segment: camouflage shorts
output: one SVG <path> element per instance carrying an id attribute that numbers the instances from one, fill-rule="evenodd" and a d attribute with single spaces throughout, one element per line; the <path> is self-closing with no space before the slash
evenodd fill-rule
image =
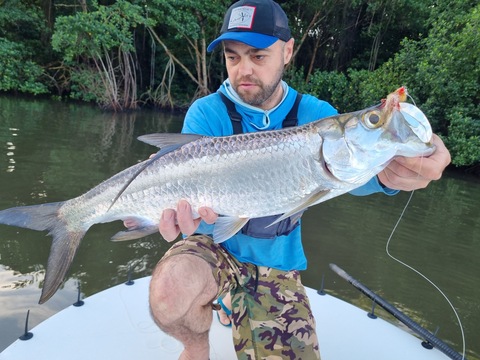
<path id="1" fill-rule="evenodd" d="M 211 265 L 212 273 L 218 284 L 218 296 L 222 296 L 228 292 L 232 294 L 232 327 L 234 344 L 238 359 L 245 360 L 266 359 L 270 360 L 291 359 L 300 359 L 307 360 L 320 358 L 318 343 L 315 331 L 315 323 L 304 287 L 301 283 L 299 271 L 282 271 L 266 267 L 258 266 L 248 263 L 241 263 L 233 257 L 221 246 L 213 242 L 209 237 L 201 235 L 194 235 L 178 242 L 165 254 L 164 258 L 180 254 L 189 254 L 201 257 Z"/>

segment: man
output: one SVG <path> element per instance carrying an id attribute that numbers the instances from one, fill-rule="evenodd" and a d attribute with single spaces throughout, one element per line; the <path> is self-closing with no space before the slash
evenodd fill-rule
<path id="1" fill-rule="evenodd" d="M 190 204 L 181 200 L 176 210 L 165 210 L 158 229 L 167 241 L 173 241 L 181 233 L 187 237 L 172 246 L 154 270 L 150 287 L 150 310 L 159 327 L 182 342 L 184 346 L 180 359 L 203 360 L 209 359 L 209 344 L 208 333 L 212 320 L 212 302 L 220 296 L 231 295 L 234 345 L 239 359 L 291 358 L 320 359 L 319 348 L 315 332 L 315 324 L 299 273 L 306 268 L 306 260 L 301 243 L 299 218 L 289 218 L 266 230 L 262 221 L 252 221 L 232 238 L 221 244 L 214 244 L 208 236 L 217 217 L 211 208 L 199 208 L 200 219 L 193 219 Z M 235 132 L 248 132 L 283 128 L 286 120 L 292 118 L 300 125 L 337 113 L 329 104 L 306 94 L 297 101 L 297 92 L 282 81 L 284 67 L 291 60 L 294 42 L 289 30 L 287 17 L 279 5 L 270 0 L 241 0 L 230 7 L 226 13 L 220 36 L 209 45 L 208 50 L 212 51 L 220 43 L 223 47 L 228 77 L 216 93 L 196 101 L 186 114 L 183 132 L 215 136 L 231 135 Z M 411 190 L 425 187 L 430 181 L 438 179 L 450 160 L 449 152 L 438 137 L 433 136 L 437 151 L 427 159 L 414 159 L 400 158 L 389 165 L 385 170 L 354 193 L 365 194 L 376 192 L 393 194 L 400 190 Z"/>

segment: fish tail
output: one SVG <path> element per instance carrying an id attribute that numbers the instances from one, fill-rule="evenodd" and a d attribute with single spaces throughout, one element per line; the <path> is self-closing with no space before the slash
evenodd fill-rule
<path id="1" fill-rule="evenodd" d="M 68 270 L 71 264 L 82 239 L 85 235 L 85 231 L 68 231 L 64 226 L 56 226 L 50 233 L 53 237 L 44 283 L 39 303 L 42 304 L 52 297 L 61 285 Z"/>
<path id="2" fill-rule="evenodd" d="M 80 230 L 76 231 L 58 216 L 58 210 L 65 202 L 58 202 L 39 205 L 18 207 L 13 208 L 0 211 L 0 224 L 9 225 L 41 231 L 48 230 L 53 239 L 49 256 L 46 274 L 39 303 L 42 304 L 52 297 L 62 283 L 66 273 L 70 266 L 77 249 L 86 231 Z"/>

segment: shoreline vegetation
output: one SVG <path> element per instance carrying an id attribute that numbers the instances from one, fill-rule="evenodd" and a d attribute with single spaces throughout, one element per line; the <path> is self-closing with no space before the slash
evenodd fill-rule
<path id="1" fill-rule="evenodd" d="M 59 100 L 91 103 L 107 111 L 122 112 L 145 108 L 157 108 L 163 111 L 185 111 L 194 100 L 215 91 L 226 75 L 221 51 L 206 53 L 206 45 L 216 36 L 230 1 L 218 0 L 207 2 L 192 0 L 180 2 L 173 0 L 33 0 L 0 0 L 0 94 L 19 96 L 28 95 Z M 478 41 L 480 25 L 480 4 L 473 0 L 401 1 L 368 0 L 338 1 L 295 0 L 279 2 L 287 13 L 295 40 L 294 58 L 286 70 L 286 81 L 301 92 L 309 93 L 330 102 L 341 112 L 354 111 L 374 104 L 397 87 L 406 86 L 416 103 L 431 120 L 433 130 L 441 135 L 452 155 L 452 166 L 480 175 L 480 45 Z"/>

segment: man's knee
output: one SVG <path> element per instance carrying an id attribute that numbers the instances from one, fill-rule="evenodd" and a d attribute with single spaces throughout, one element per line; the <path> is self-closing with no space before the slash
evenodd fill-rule
<path id="1" fill-rule="evenodd" d="M 181 254 L 169 257 L 161 261 L 154 270 L 150 285 L 150 305 L 153 316 L 158 323 L 168 324 L 181 318 L 195 307 L 204 306 L 210 303 L 216 294 L 218 287 L 212 273 L 210 265 L 204 260 L 198 256 Z"/>

